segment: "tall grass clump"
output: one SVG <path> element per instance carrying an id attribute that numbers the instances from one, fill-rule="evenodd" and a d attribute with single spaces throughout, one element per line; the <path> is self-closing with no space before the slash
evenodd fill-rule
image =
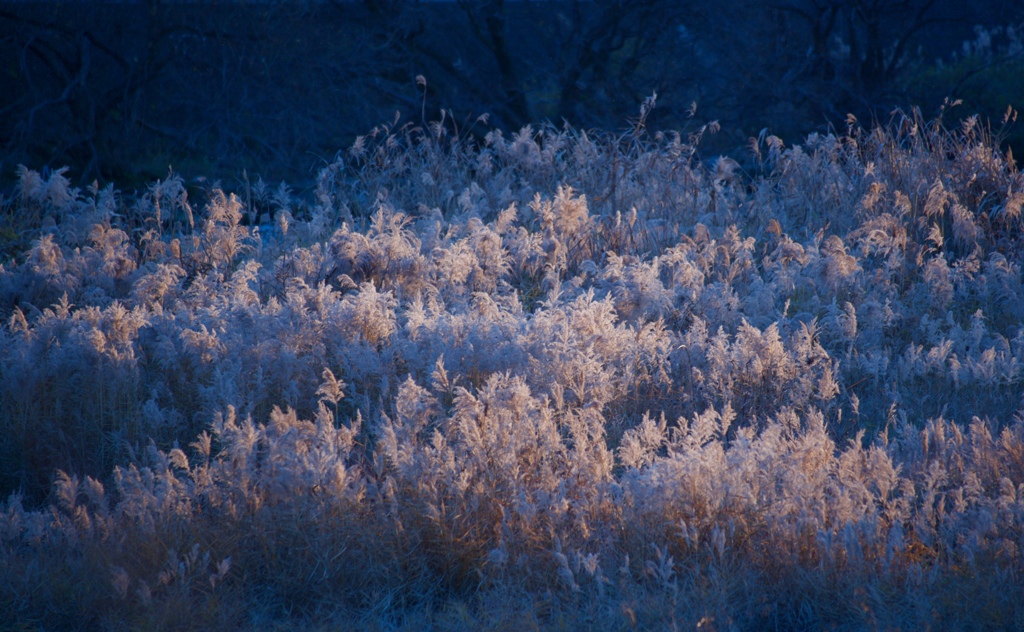
<path id="1" fill-rule="evenodd" d="M 174 174 L 138 194 L 72 187 L 64 171 L 19 170 L 19 187 L 2 200 L 0 298 L 0 608 L 22 627 L 95 628 L 434 627 L 709 628 L 1011 628 L 1023 625 L 1021 524 L 1024 519 L 1024 289 L 1022 285 L 1024 178 L 976 118 L 950 129 L 910 111 L 879 127 L 811 137 L 793 147 L 772 136 L 752 140 L 751 174 L 731 159 L 698 160 L 701 133 L 646 135 L 642 123 L 623 136 L 548 127 L 472 137 L 446 119 L 425 128 L 382 126 L 328 163 L 307 201 L 259 182 L 248 200 L 214 188 L 198 201 Z"/>

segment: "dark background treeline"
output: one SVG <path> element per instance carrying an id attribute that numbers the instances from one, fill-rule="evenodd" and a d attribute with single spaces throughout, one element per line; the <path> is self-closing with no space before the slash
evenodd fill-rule
<path id="1" fill-rule="evenodd" d="M 980 114 L 997 128 L 1008 105 L 1024 106 L 1024 3 L 1007 0 L 750 0 L 436 1 L 380 0 L 308 2 L 26 2 L 0 3 L 0 178 L 9 182 L 19 162 L 33 168 L 71 166 L 74 181 L 115 181 L 129 187 L 167 176 L 169 164 L 186 177 L 222 178 L 228 186 L 246 174 L 306 186 L 317 168 L 360 135 L 401 113 L 399 124 L 438 120 L 442 109 L 454 113 L 449 123 L 482 132 L 492 125 L 510 131 L 542 121 L 615 131 L 627 128 L 645 97 L 657 91 L 657 107 L 648 120 L 649 129 L 694 129 L 715 119 L 722 129 L 701 143 L 706 155 L 728 153 L 742 160 L 748 140 L 766 129 L 791 144 L 809 132 L 844 128 L 848 112 L 864 123 L 888 120 L 894 108 L 920 105 L 926 118 L 937 115 L 946 97 L 965 101 L 948 118 Z M 1005 136 L 1021 156 L 1024 121 Z M 490 115 L 486 125 L 474 122 L 483 113 Z"/>

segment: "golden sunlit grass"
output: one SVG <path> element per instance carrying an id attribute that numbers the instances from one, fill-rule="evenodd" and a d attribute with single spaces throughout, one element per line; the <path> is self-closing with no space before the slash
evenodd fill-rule
<path id="1" fill-rule="evenodd" d="M 71 187 L 64 171 L 21 170 L 18 190 L 0 202 L 4 256 L 0 276 L 0 488 L 0 607 L 17 626 L 81 629 L 755 629 L 1020 627 L 1021 522 L 1024 518 L 1022 176 L 977 120 L 953 129 L 899 112 L 891 126 L 809 138 L 796 147 L 771 136 L 751 141 L 761 176 L 728 159 L 697 161 L 699 135 L 615 136 L 549 128 L 490 133 L 480 145 L 445 128 L 380 128 L 324 169 L 309 200 L 258 182 L 246 202 L 220 190 L 194 201 L 174 174 L 139 195 Z"/>

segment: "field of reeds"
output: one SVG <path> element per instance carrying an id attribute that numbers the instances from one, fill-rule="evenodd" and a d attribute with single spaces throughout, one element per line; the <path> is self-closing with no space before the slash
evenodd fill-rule
<path id="1" fill-rule="evenodd" d="M 974 118 L 946 126 L 910 111 L 869 130 L 851 119 L 845 133 L 813 135 L 792 146 L 773 136 L 752 139 L 750 164 L 698 158 L 703 127 L 677 134 L 645 132 L 642 117 L 623 135 L 547 127 L 475 138 L 446 119 L 426 127 L 378 127 L 323 168 L 309 197 L 261 180 L 237 192 L 189 186 L 173 174 L 135 194 L 110 187 L 72 188 L 66 171 L 19 169 L 17 188 L 0 200 L 0 605 L 3 629 L 435 629 L 699 629 L 1008 629 L 1024 627 L 1024 216 L 1024 178 L 999 146 L 999 134 Z"/>

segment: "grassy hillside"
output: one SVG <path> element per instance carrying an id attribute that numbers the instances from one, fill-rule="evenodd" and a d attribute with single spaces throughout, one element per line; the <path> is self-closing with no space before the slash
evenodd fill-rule
<path id="1" fill-rule="evenodd" d="M 641 119 L 630 134 L 617 136 L 555 128 L 491 131 L 479 146 L 443 122 L 425 128 L 377 128 L 322 171 L 310 201 L 261 182 L 234 195 L 211 187 L 200 199 L 173 175 L 136 195 L 105 189 L 74 190 L 63 172 L 20 169 L 18 188 L 0 202 L 0 522 L 0 608 L 15 629 L 351 629 L 633 629 L 1010 628 L 1024 626 L 1024 458 L 1023 178 L 989 132 L 971 119 L 951 130 L 910 112 L 885 127 L 810 138 L 790 148 L 773 136 L 752 141 L 759 174 L 744 173 L 733 160 L 698 161 L 695 152 L 702 133 L 646 135 Z"/>

